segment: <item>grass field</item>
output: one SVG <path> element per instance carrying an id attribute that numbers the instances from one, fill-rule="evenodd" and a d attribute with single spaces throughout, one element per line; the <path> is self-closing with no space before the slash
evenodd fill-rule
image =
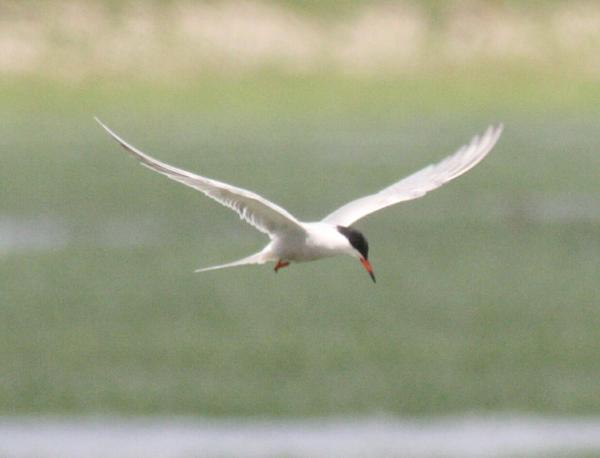
<path id="1" fill-rule="evenodd" d="M 517 411 L 585 415 L 600 410 L 598 274 L 600 242 L 598 87 L 593 81 L 521 74 L 476 77 L 466 73 L 425 79 L 365 80 L 348 78 L 263 76 L 237 80 L 208 79 L 176 86 L 101 81 L 82 83 L 71 89 L 64 83 L 16 80 L 0 81 L 1 229 L 0 288 L 0 414 L 44 413 L 194 414 L 212 416 L 297 416 L 389 413 L 417 415 L 479 411 Z M 196 274 L 193 269 L 245 256 L 260 247 L 266 240 L 232 213 L 193 191 L 139 167 L 92 121 L 95 114 L 135 145 L 172 164 L 251 189 L 279 203 L 301 219 L 318 219 L 343 202 L 377 189 L 449 153 L 491 123 L 505 122 L 505 134 L 489 158 L 466 176 L 423 199 L 389 209 L 356 224 L 369 238 L 378 283 L 373 285 L 358 263 L 343 258 L 289 267 L 275 276 L 269 266 Z"/>

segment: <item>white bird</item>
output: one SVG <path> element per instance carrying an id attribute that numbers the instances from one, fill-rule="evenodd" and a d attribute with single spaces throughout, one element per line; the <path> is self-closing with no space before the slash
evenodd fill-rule
<path id="1" fill-rule="evenodd" d="M 349 225 L 369 214 L 394 204 L 420 197 L 468 171 L 480 162 L 492 149 L 501 135 L 503 125 L 489 127 L 482 136 L 474 136 L 471 141 L 437 164 L 432 164 L 413 174 L 394 183 L 378 192 L 352 201 L 334 211 L 318 222 L 302 222 L 281 207 L 253 192 L 177 168 L 154 159 L 126 142 L 95 117 L 98 123 L 125 149 L 145 166 L 174 180 L 196 189 L 225 206 L 237 212 L 242 219 L 269 236 L 270 242 L 260 252 L 230 263 L 198 269 L 199 272 L 237 266 L 275 262 L 275 272 L 293 262 L 304 262 L 344 254 L 357 258 L 375 283 L 373 269 L 368 259 L 368 243 L 363 234 Z"/>

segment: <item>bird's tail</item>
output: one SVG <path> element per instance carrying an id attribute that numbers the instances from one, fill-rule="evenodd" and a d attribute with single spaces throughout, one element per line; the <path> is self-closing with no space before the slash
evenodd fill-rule
<path id="1" fill-rule="evenodd" d="M 248 265 L 257 264 L 262 264 L 271 260 L 266 250 L 262 250 L 262 251 L 249 256 L 239 260 L 224 264 L 220 265 L 202 268 L 195 270 L 195 272 L 202 272 L 232 267 Z"/>

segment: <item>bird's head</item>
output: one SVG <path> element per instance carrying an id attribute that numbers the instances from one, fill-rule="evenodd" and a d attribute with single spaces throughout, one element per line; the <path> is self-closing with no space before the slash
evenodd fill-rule
<path id="1" fill-rule="evenodd" d="M 371 264 L 368 260 L 368 254 L 369 248 L 368 243 L 364 235 L 360 232 L 352 228 L 341 226 L 337 226 L 337 230 L 346 237 L 352 249 L 352 254 L 357 257 L 374 282 L 376 281 Z"/>

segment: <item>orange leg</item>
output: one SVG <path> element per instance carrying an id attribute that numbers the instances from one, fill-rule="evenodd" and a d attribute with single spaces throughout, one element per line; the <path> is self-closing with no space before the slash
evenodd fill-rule
<path id="1" fill-rule="evenodd" d="M 278 261 L 274 268 L 274 270 L 277 274 L 277 271 L 281 268 L 289 266 L 290 263 L 286 261 L 278 260 Z"/>

